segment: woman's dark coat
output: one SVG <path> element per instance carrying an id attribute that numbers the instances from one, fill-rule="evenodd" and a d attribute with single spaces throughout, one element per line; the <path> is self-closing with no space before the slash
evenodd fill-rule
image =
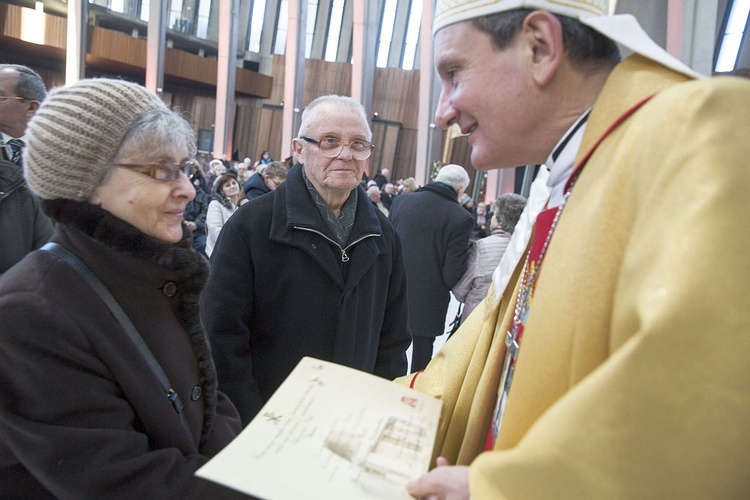
<path id="1" fill-rule="evenodd" d="M 187 204 L 183 216 L 185 220 L 195 222 L 198 228 L 192 233 L 193 241 L 193 248 L 201 253 L 205 253 L 206 240 L 207 236 L 205 224 L 208 206 L 212 198 L 198 186 L 195 190 L 196 194 L 194 199 Z"/>
<path id="2" fill-rule="evenodd" d="M 236 411 L 223 393 L 219 393 L 209 347 L 199 320 L 198 298 L 208 274 L 207 261 L 191 249 L 188 231 L 181 242 L 172 246 L 138 232 L 134 227 L 90 204 L 60 200 L 44 202 L 46 211 L 59 221 L 53 240 L 78 255 L 102 281 L 118 301 L 155 356 L 185 405 L 185 413 L 192 435 L 188 435 L 161 386 L 144 359 L 94 291 L 72 267 L 48 251 L 34 251 L 0 280 L 0 497 L 43 498 L 213 498 L 235 498 L 241 495 L 193 476 L 194 471 L 231 441 L 240 429 Z"/>
<path id="3" fill-rule="evenodd" d="M 18 166 L 11 162 L 0 158 L 0 276 L 24 257 L 28 253 L 44 244 L 51 237 L 53 230 L 52 222 L 42 212 L 39 200 L 32 193 L 24 182 L 22 171 Z"/>

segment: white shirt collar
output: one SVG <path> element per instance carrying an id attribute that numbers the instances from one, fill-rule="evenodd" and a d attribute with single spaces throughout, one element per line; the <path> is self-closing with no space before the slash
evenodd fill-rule
<path id="1" fill-rule="evenodd" d="M 17 139 L 14 137 L 9 135 L 4 132 L 0 131 L 1 141 L 2 139 L 2 144 L 0 144 L 0 147 L 5 147 L 10 140 L 15 139 Z M 18 139 L 22 139 L 25 143 L 25 135 L 23 136 L 17 138 Z"/>
<path id="2" fill-rule="evenodd" d="M 586 126 L 586 122 L 592 108 L 585 111 L 568 130 L 555 147 L 545 163 L 550 171 L 549 177 L 547 180 L 547 185 L 551 190 L 550 198 L 546 208 L 553 208 L 559 206 L 563 200 L 565 186 L 574 166 L 574 162 L 580 148 Z"/>
<path id="3" fill-rule="evenodd" d="M 590 109 L 578 118 L 557 144 L 548 158 L 546 164 L 541 166 L 536 178 L 531 186 L 529 197 L 511 238 L 499 264 L 493 274 L 493 279 L 495 295 L 493 300 L 498 301 L 505 292 L 512 274 L 523 256 L 529 243 L 537 216 L 546 208 L 553 208 L 559 206 L 563 201 L 565 185 L 572 171 L 575 158 L 581 145 L 586 123 Z"/>

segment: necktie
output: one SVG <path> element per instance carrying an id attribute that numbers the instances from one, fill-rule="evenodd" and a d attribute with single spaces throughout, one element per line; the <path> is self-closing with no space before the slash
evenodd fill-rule
<path id="1" fill-rule="evenodd" d="M 24 141 L 20 139 L 12 139 L 7 143 L 11 148 L 12 153 L 11 156 L 10 161 L 14 163 L 20 167 L 23 167 L 22 154 L 23 147 L 25 147 Z"/>

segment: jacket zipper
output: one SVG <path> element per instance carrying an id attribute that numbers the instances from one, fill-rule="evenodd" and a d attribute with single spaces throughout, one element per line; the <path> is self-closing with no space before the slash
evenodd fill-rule
<path id="1" fill-rule="evenodd" d="M 340 250 L 341 254 L 342 262 L 347 263 L 350 259 L 346 252 L 349 248 L 367 238 L 372 237 L 381 236 L 377 233 L 366 234 L 354 241 L 344 248 L 341 247 L 338 243 L 319 231 L 309 228 L 294 226 L 295 229 L 311 232 L 317 234 L 321 236 L 330 242 L 334 245 Z"/>

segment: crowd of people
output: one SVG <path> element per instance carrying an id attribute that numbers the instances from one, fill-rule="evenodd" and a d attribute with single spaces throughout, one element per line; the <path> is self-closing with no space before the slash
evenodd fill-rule
<path id="1" fill-rule="evenodd" d="M 632 18 L 608 15 L 607 2 L 437 0 L 434 27 L 436 67 L 442 86 L 435 124 L 445 129 L 457 124 L 472 146 L 472 164 L 480 169 L 542 164 L 528 199 L 507 193 L 488 205 L 465 195 L 470 177 L 460 165 L 446 165 L 422 188 L 412 178 L 392 183 L 385 168 L 368 180 L 363 174 L 374 147 L 366 110 L 351 97 L 324 95 L 305 106 L 293 145 L 294 165 L 274 161 L 266 151 L 256 163 L 197 162 L 193 127 L 146 88 L 123 80 L 89 79 L 47 93 L 38 75 L 23 66 L 0 65 L 0 226 L 17 238 L 2 238 L 0 289 L 0 494 L 2 498 L 246 498 L 242 494 L 196 477 L 194 472 L 235 438 L 305 355 L 364 370 L 443 400 L 431 471 L 406 486 L 414 498 L 748 498 L 750 429 L 747 298 L 750 293 L 747 186 L 749 83 L 735 78 L 704 79 L 648 42 Z M 450 292 L 466 304 L 462 325 L 433 359 L 433 339 L 443 331 Z M 635 52 L 622 61 L 616 41 Z"/>

